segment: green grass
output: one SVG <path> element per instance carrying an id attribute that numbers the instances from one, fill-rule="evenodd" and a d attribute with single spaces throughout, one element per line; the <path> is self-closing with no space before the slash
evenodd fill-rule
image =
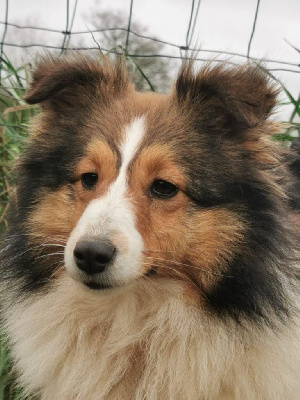
<path id="1" fill-rule="evenodd" d="M 4 336 L 0 334 L 0 400 L 26 400 L 24 396 L 22 396 L 21 389 L 17 386 L 16 381 L 11 363 L 11 359 L 9 353 L 8 347 Z"/>
<path id="2" fill-rule="evenodd" d="M 5 231 L 7 223 L 6 215 L 7 217 L 8 202 L 12 190 L 13 178 L 11 171 L 12 165 L 19 155 L 26 141 L 27 135 L 26 124 L 31 117 L 37 112 L 37 107 L 33 107 L 26 104 L 22 98 L 26 89 L 26 82 L 28 81 L 29 65 L 23 65 L 16 69 L 5 56 L 2 61 L 2 78 L 0 90 L 0 233 Z"/>
<path id="3" fill-rule="evenodd" d="M 22 98 L 25 92 L 28 72 L 29 70 L 28 65 L 23 65 L 16 69 L 5 56 L 2 60 L 2 80 L 0 90 L 0 234 L 6 230 L 7 222 L 7 218 L 8 202 L 13 189 L 13 181 L 12 166 L 18 157 L 26 141 L 27 136 L 26 123 L 33 116 L 37 109 L 26 105 Z M 4 336 L 0 333 L 0 400 L 24 400 L 20 390 L 17 386 L 10 360 L 9 350 Z"/>
<path id="4" fill-rule="evenodd" d="M 8 202 L 13 190 L 13 175 L 11 171 L 12 166 L 18 157 L 26 141 L 28 135 L 27 128 L 27 124 L 30 118 L 38 112 L 38 107 L 26 105 L 23 99 L 31 67 L 28 64 L 15 68 L 5 56 L 2 60 L 2 84 L 0 88 L 0 234 L 6 230 L 7 224 L 7 218 Z M 20 389 L 16 386 L 11 366 L 9 354 L 4 337 L 0 335 L 0 400 L 24 400 L 21 395 Z M 291 130 L 298 129 L 298 136 L 300 132 L 300 124 L 295 124 L 296 117 L 300 117 L 300 96 L 295 99 L 284 86 L 283 88 L 288 100 L 283 105 L 291 104 L 293 108 L 289 120 L 290 126 L 286 131 L 274 136 L 274 139 L 285 143 L 293 139 L 290 134 Z M 138 70 L 145 80 L 150 89 L 154 90 L 151 82 L 134 60 L 128 60 Z"/>

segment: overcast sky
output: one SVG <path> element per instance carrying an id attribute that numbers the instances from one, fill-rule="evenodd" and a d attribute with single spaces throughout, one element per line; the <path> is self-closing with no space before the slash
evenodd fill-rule
<path id="1" fill-rule="evenodd" d="M 192 45 L 196 45 L 204 50 L 235 52 L 246 54 L 257 4 L 257 0 L 201 0 L 193 37 Z M 259 10 L 256 29 L 251 48 L 251 56 L 259 58 L 265 58 L 300 64 L 300 55 L 287 42 L 300 49 L 300 0 L 261 0 Z M 132 19 L 140 23 L 146 27 L 150 36 L 180 45 L 185 45 L 187 31 L 191 9 L 192 0 L 134 0 Z M 9 8 L 8 21 L 12 23 L 25 24 L 32 23 L 36 26 L 46 28 L 62 30 L 66 29 L 66 0 L 9 0 Z M 104 0 L 97 2 L 93 0 L 78 0 L 76 13 L 73 27 L 73 31 L 86 30 L 91 27 L 90 22 L 90 16 L 94 10 L 119 10 L 125 14 L 129 15 L 130 0 Z M 284 83 L 294 96 L 298 96 L 300 88 L 300 73 L 274 71 L 275 75 Z M 59 33 L 54 35 L 36 32 L 36 41 L 49 44 L 57 43 L 64 38 Z M 0 0 L 0 21 L 5 21 L 6 0 Z M 300 72 L 300 68 L 296 66 L 268 64 L 270 68 L 283 68 L 295 70 Z M 166 46 L 164 53 L 179 56 L 179 50 Z M 69 0 L 70 20 L 75 6 L 75 0 Z M 217 54 L 200 52 L 201 56 L 209 59 Z M 0 24 L 0 42 L 2 38 L 4 26 Z M 7 38 L 12 42 L 13 38 L 7 34 Z M 288 115 L 283 110 L 279 115 Z M 195 8 L 199 3 L 195 0 Z"/>

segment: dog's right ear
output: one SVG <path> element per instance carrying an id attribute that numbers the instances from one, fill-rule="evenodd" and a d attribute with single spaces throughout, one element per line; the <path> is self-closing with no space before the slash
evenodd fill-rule
<path id="1" fill-rule="evenodd" d="M 246 129 L 255 127 L 267 119 L 276 105 L 276 99 L 278 92 L 278 88 L 270 79 L 260 66 L 249 63 L 241 66 L 237 66 L 233 67 L 225 63 L 215 66 L 208 64 L 201 69 L 197 74 L 193 72 L 193 60 L 188 63 L 184 64 L 178 76 L 175 89 L 176 97 L 181 106 L 186 105 L 202 115 L 206 116 L 207 121 L 214 121 L 222 115 L 227 117 L 227 125 L 232 130 L 236 129 L 239 133 Z"/>
<path id="2" fill-rule="evenodd" d="M 91 98 L 95 95 L 100 96 L 106 103 L 111 98 L 121 94 L 131 86 L 128 76 L 124 61 L 120 58 L 114 63 L 110 62 L 104 55 L 98 60 L 78 56 L 76 57 L 45 57 L 38 63 L 33 73 L 31 84 L 25 95 L 25 101 L 30 104 L 53 105 L 71 105 L 75 102 L 83 102 Z"/>

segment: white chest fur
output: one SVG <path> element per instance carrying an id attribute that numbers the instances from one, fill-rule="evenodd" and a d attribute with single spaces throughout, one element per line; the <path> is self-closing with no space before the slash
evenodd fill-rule
<path id="1" fill-rule="evenodd" d="M 251 328 L 242 329 L 235 324 L 224 324 L 185 299 L 180 283 L 167 280 L 151 284 L 139 282 L 120 290 L 93 292 L 65 276 L 51 292 L 22 303 L 7 312 L 7 328 L 13 347 L 13 352 L 21 377 L 21 382 L 43 400 L 63 399 L 98 400 L 166 400 L 296 400 L 300 398 L 300 356 L 299 339 L 295 334 L 298 328 L 288 330 L 289 334 L 273 334 L 271 330 L 262 330 Z"/>

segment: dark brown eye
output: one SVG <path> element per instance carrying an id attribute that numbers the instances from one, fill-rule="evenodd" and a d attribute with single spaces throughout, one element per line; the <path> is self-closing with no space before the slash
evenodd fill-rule
<path id="1" fill-rule="evenodd" d="M 152 184 L 150 188 L 150 192 L 152 196 L 154 196 L 158 198 L 169 198 L 173 197 L 177 194 L 178 190 L 178 188 L 173 184 L 169 182 L 162 180 L 155 180 Z"/>
<path id="2" fill-rule="evenodd" d="M 94 173 L 84 173 L 83 175 L 82 173 L 81 180 L 82 186 L 86 189 L 91 190 L 94 188 L 98 180 L 98 174 Z"/>

